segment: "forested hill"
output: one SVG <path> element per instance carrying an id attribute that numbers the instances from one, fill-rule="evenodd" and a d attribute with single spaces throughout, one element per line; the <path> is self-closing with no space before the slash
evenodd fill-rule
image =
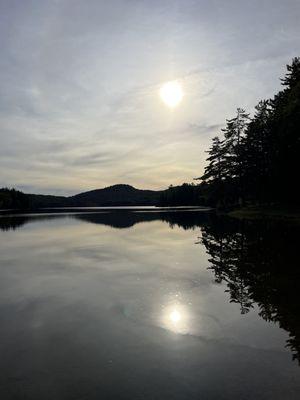
<path id="1" fill-rule="evenodd" d="M 79 206 L 89 206 L 132 205 L 154 205 L 158 203 L 158 200 L 162 192 L 161 191 L 145 190 L 136 189 L 133 186 L 122 184 L 112 186 L 101 189 L 94 190 L 78 194 L 69 198 L 69 201 Z"/>
<path id="2" fill-rule="evenodd" d="M 0 209 L 35 209 L 51 207 L 80 207 L 109 206 L 137 206 L 156 205 L 163 191 L 141 190 L 128 185 L 120 184 L 104 188 L 81 193 L 71 197 L 45 195 L 25 194 L 17 190 L 4 188 L 0 190 Z"/>

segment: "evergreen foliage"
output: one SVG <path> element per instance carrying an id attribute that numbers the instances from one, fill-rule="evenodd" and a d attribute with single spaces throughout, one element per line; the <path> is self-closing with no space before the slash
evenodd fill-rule
<path id="1" fill-rule="evenodd" d="M 256 204 L 300 205 L 299 196 L 296 191 L 299 178 L 300 140 L 300 58 L 294 58 L 291 65 L 287 65 L 287 74 L 281 81 L 284 88 L 271 99 L 260 101 L 255 108 L 255 112 L 252 118 L 243 108 L 238 108 L 235 117 L 226 121 L 226 125 L 219 135 L 214 137 L 208 153 L 207 163 L 203 175 L 195 180 L 201 180 L 201 185 L 185 184 L 181 186 L 171 187 L 161 196 L 160 205 L 207 205 L 225 208 L 251 204 Z"/>
<path id="2" fill-rule="evenodd" d="M 0 188 L 0 209 L 25 209 L 29 208 L 29 201 L 28 196 L 21 192 L 14 189 L 2 188 Z"/>
<path id="3" fill-rule="evenodd" d="M 273 99 L 260 101 L 255 109 L 255 113 L 252 118 L 242 109 L 238 108 L 236 116 L 227 121 L 226 127 L 222 131 L 222 137 L 214 137 L 209 152 L 208 163 L 200 180 L 205 184 L 205 193 L 208 203 L 223 206 L 235 206 L 247 203 L 266 204 L 272 203 L 299 204 L 299 198 L 295 193 L 298 180 L 299 168 L 300 134 L 300 58 L 295 58 L 287 68 L 287 75 L 281 80 L 284 87 Z"/>
<path id="4" fill-rule="evenodd" d="M 200 185 L 199 185 L 185 183 L 180 186 L 171 186 L 166 190 L 161 193 L 159 203 L 160 206 L 177 206 L 198 205 L 201 201 L 200 195 L 201 197 Z"/>
<path id="5" fill-rule="evenodd" d="M 252 118 L 243 108 L 238 108 L 235 117 L 227 120 L 225 128 L 221 130 L 220 135 L 214 137 L 208 153 L 207 164 L 201 177 L 196 179 L 202 182 L 198 185 L 185 184 L 181 186 L 171 187 L 161 195 L 160 204 L 165 206 L 170 205 L 207 205 L 225 208 L 251 204 L 275 204 L 300 205 L 297 184 L 299 180 L 300 136 L 300 58 L 294 58 L 291 65 L 287 65 L 287 73 L 281 81 L 283 89 L 276 94 L 273 99 L 260 101 L 255 108 L 255 112 Z"/>

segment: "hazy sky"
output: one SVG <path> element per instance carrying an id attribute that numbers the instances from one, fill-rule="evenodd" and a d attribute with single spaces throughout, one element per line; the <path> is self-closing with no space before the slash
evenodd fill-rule
<path id="1" fill-rule="evenodd" d="M 140 188 L 158 189 L 191 180 L 202 173 L 210 139 L 220 130 L 226 118 L 233 117 L 238 106 L 251 110 L 260 99 L 272 96 L 280 87 L 279 79 L 285 72 L 285 66 L 294 57 L 299 55 L 300 33 L 300 0 L 294 0 L 168 0 L 0 0 L 0 125 L 0 186 L 13 186 L 28 192 L 69 194 L 117 183 L 128 183 Z M 162 83 L 177 79 L 182 85 L 185 95 L 181 104 L 173 111 L 163 104 L 158 93 Z"/>

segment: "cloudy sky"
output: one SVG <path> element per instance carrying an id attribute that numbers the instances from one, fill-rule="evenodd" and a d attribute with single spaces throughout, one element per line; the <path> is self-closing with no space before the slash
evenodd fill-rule
<path id="1" fill-rule="evenodd" d="M 212 136 L 219 132 L 226 118 L 232 117 L 238 105 L 251 112 L 259 99 L 271 97 L 280 87 L 279 79 L 285 72 L 285 65 L 299 54 L 300 32 L 300 0 L 294 0 L 104 0 L 0 0 L 0 40 L 1 46 L 0 71 L 0 186 L 14 186 L 26 192 L 69 194 L 118 183 L 128 183 L 140 188 L 158 189 L 191 180 L 202 173 L 205 164 L 206 150 Z M 184 91 L 183 101 L 174 109 L 167 108 L 159 96 L 159 89 L 166 81 L 179 81 Z"/>

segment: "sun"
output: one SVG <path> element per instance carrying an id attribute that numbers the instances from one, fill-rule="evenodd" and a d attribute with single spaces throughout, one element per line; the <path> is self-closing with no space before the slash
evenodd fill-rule
<path id="1" fill-rule="evenodd" d="M 166 83 L 160 88 L 160 89 L 159 93 L 162 100 L 168 107 L 173 108 L 174 108 L 180 104 L 183 98 L 183 92 L 182 87 L 178 81 L 171 81 Z"/>

